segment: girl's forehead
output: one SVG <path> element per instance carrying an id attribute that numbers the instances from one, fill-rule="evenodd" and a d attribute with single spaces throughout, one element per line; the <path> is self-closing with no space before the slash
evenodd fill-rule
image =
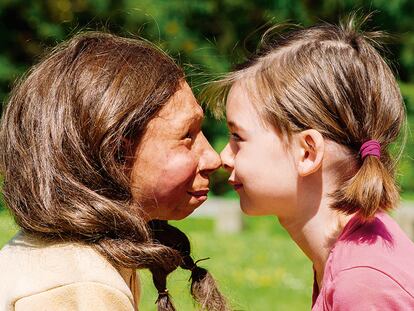
<path id="1" fill-rule="evenodd" d="M 229 126 L 241 128 L 250 128 L 260 126 L 262 126 L 263 120 L 258 112 L 257 108 L 252 102 L 248 93 L 242 84 L 234 84 L 231 89 L 227 98 L 226 109 L 227 122 Z"/>
<path id="2" fill-rule="evenodd" d="M 250 129 L 255 131 L 264 129 L 267 130 L 275 131 L 274 126 L 265 118 L 264 106 L 260 104 L 261 98 L 255 95 L 256 90 L 254 89 L 254 81 L 241 80 L 233 84 L 227 97 L 226 106 L 226 116 L 229 127 Z"/>
<path id="3" fill-rule="evenodd" d="M 241 115 L 254 114 L 258 118 L 258 109 L 257 104 L 254 103 L 254 98 L 252 95 L 250 90 L 246 84 L 242 82 L 235 82 L 231 88 L 228 95 L 226 105 L 227 112 L 231 111 L 232 113 L 236 113 Z"/>

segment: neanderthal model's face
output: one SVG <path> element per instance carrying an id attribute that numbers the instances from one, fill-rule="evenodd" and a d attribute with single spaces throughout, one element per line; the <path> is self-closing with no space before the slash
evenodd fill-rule
<path id="1" fill-rule="evenodd" d="M 146 131 L 135 151 L 131 163 L 131 188 L 133 200 L 140 205 L 147 219 L 175 220 L 184 218 L 190 214 L 207 199 L 207 194 L 209 190 L 209 175 L 221 165 L 221 161 L 218 155 L 212 148 L 202 133 L 201 128 L 204 115 L 191 90 L 187 83 L 183 82 L 180 88 L 169 101 L 148 124 Z"/>

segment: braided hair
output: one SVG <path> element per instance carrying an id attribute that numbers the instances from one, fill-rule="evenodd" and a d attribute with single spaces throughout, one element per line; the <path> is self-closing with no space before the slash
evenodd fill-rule
<path id="1" fill-rule="evenodd" d="M 197 265 L 198 261 L 194 261 L 191 255 L 191 247 L 187 236 L 177 228 L 170 225 L 167 221 L 159 220 L 152 220 L 149 224 L 154 242 L 171 248 L 179 252 L 181 259 L 180 268 L 191 271 L 191 293 L 194 299 L 199 303 L 201 310 L 216 311 L 224 311 L 229 310 L 228 303 L 217 287 L 217 285 L 210 273 L 205 269 Z M 159 311 L 171 311 L 175 310 L 170 298 L 166 284 L 167 275 L 175 269 L 166 270 L 159 266 L 149 267 L 153 277 L 153 281 L 159 295 L 157 301 Z"/>

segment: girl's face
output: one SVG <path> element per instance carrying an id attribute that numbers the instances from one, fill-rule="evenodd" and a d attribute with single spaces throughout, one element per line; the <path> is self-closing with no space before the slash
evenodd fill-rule
<path id="1" fill-rule="evenodd" d="M 268 215 L 285 216 L 293 210 L 295 205 L 298 174 L 292 152 L 283 140 L 278 131 L 261 119 L 257 110 L 250 101 L 248 95 L 239 81 L 233 85 L 228 96 L 226 107 L 227 122 L 230 133 L 229 142 L 220 154 L 224 168 L 231 173 L 229 181 L 240 196 L 241 209 L 248 215 Z"/>
<path id="2" fill-rule="evenodd" d="M 184 218 L 190 214 L 207 199 L 207 194 L 209 190 L 209 175 L 221 165 L 220 157 L 212 148 L 201 131 L 201 127 L 203 119 L 203 111 L 195 99 L 191 90 L 187 83 L 183 83 L 181 87 L 169 101 L 149 123 L 145 132 L 131 160 L 131 189 L 133 200 L 140 205 L 147 219 L 177 220 Z"/>

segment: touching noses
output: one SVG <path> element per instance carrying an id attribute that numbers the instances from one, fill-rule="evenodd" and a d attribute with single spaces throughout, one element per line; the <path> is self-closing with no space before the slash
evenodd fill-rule
<path id="1" fill-rule="evenodd" d="M 223 168 L 228 172 L 230 173 L 233 169 L 234 165 L 234 155 L 231 147 L 229 143 L 225 146 L 225 147 L 220 154 L 220 156 Z"/>
<path id="2" fill-rule="evenodd" d="M 202 174 L 208 176 L 209 175 L 216 170 L 221 166 L 221 160 L 219 155 L 212 147 L 204 136 L 201 138 L 203 139 L 201 151 L 201 155 L 199 164 L 200 170 Z"/>

